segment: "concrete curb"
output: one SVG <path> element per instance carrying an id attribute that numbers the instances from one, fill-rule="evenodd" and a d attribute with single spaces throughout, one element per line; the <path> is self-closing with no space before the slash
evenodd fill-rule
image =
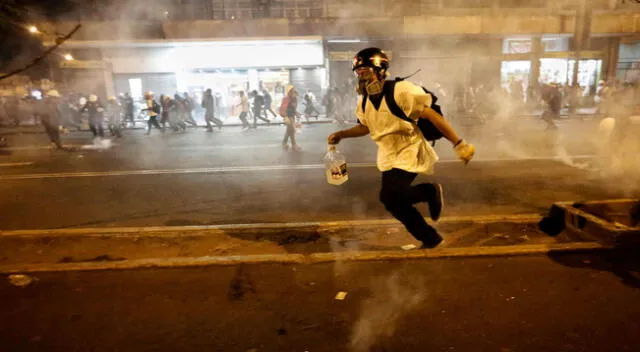
<path id="1" fill-rule="evenodd" d="M 560 252 L 608 250 L 613 248 L 596 243 L 590 242 L 588 243 L 556 244 L 550 245 L 530 245 L 495 247 L 456 248 L 407 251 L 360 252 L 340 253 L 318 253 L 309 255 L 295 254 L 261 255 L 214 257 L 179 258 L 128 260 L 112 262 L 88 263 L 42 264 L 9 265 L 0 267 L 1 274 L 79 271 L 96 271 L 146 269 L 162 269 L 219 266 L 274 264 L 300 264 L 304 265 L 337 262 L 343 263 L 347 262 L 380 261 L 430 259 L 441 259 L 467 257 L 491 257 L 537 255 Z"/>
<path id="2" fill-rule="evenodd" d="M 0 231 L 0 238 L 7 237 L 35 237 L 58 236 L 96 236 L 100 237 L 113 236 L 139 236 L 152 233 L 156 235 L 164 233 L 168 236 L 173 236 L 179 232 L 181 236 L 202 235 L 202 232 L 207 232 L 213 235 L 233 231 L 251 231 L 297 229 L 312 229 L 328 230 L 333 228 L 379 226 L 400 225 L 396 219 L 374 219 L 372 220 L 359 220 L 312 222 L 284 223 L 264 223 L 220 225 L 140 227 L 106 228 L 48 229 L 24 230 L 14 230 Z M 486 215 L 472 216 L 453 216 L 441 218 L 437 223 L 471 222 L 482 223 L 504 221 L 521 223 L 536 222 L 541 219 L 542 215 L 534 213 L 522 214 Z M 428 221 L 431 219 L 424 218 Z"/>

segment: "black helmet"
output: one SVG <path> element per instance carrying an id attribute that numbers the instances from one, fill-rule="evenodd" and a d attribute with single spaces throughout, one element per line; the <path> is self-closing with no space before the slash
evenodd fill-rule
<path id="1" fill-rule="evenodd" d="M 373 68 L 377 71 L 385 72 L 389 67 L 389 59 L 386 53 L 382 50 L 378 48 L 372 47 L 361 50 L 357 53 L 353 60 L 352 66 L 352 70 L 354 71 L 359 68 L 364 67 L 369 67 Z"/>

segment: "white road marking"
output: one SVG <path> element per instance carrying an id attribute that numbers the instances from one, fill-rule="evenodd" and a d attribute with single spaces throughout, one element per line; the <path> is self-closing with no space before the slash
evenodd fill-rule
<path id="1" fill-rule="evenodd" d="M 270 165 L 248 166 L 202 168 L 170 169 L 126 170 L 118 171 L 82 172 L 42 173 L 27 174 L 7 175 L 0 176 L 0 180 L 18 180 L 41 179 L 64 178 L 97 177 L 128 176 L 145 175 L 188 174 L 209 174 L 239 172 L 272 171 L 285 170 L 307 170 L 322 169 L 326 166 L 322 164 L 308 164 L 304 165 Z M 533 161 L 558 161 L 559 159 L 555 157 L 536 157 L 530 158 L 509 159 L 505 158 L 480 159 L 472 161 L 474 164 L 483 163 L 506 162 Z M 376 163 L 354 163 L 349 165 L 350 168 L 368 168 L 375 167 Z M 451 159 L 438 161 L 442 164 L 462 163 L 458 160 Z M 594 157 L 589 155 L 573 156 L 574 159 L 586 159 Z"/>
<path id="2" fill-rule="evenodd" d="M 15 162 L 13 163 L 0 163 L 0 167 L 10 167 L 23 166 L 27 166 L 32 165 L 35 163 L 33 162 Z"/>

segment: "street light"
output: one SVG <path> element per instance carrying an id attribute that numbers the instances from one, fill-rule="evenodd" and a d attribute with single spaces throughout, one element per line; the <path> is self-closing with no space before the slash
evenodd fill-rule
<path id="1" fill-rule="evenodd" d="M 39 32 L 37 27 L 32 25 L 33 26 L 29 26 L 28 29 L 30 33 L 35 34 Z"/>
<path id="2" fill-rule="evenodd" d="M 70 54 L 65 54 L 64 57 L 65 60 L 70 61 L 74 60 L 73 56 Z"/>

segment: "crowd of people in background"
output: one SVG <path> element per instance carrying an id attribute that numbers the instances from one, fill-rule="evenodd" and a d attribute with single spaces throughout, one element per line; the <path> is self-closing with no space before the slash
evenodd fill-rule
<path id="1" fill-rule="evenodd" d="M 27 119 L 32 123 L 42 123 L 53 145 L 61 147 L 59 134 L 71 131 L 89 130 L 93 137 L 94 142 L 105 137 L 108 132 L 113 138 L 121 138 L 123 129 L 145 125 L 147 136 L 155 129 L 163 133 L 170 131 L 177 133 L 187 132 L 187 126 L 199 126 L 198 119 L 208 133 L 223 128 L 225 123 L 241 123 L 243 130 L 256 130 L 260 121 L 265 124 L 278 123 L 287 125 L 284 147 L 288 149 L 288 140 L 291 140 L 291 149 L 300 149 L 295 140 L 295 132 L 302 118 L 318 120 L 320 113 L 315 96 L 311 90 L 307 90 L 302 97 L 302 105 L 298 106 L 298 90 L 289 84 L 283 91 L 284 95 L 279 102 L 289 104 L 277 114 L 272 93 L 263 88 L 246 92 L 242 90 L 236 91 L 237 97 L 234 104 L 225 104 L 220 93 L 207 89 L 200 94 L 184 92 L 157 95 L 152 92 L 146 92 L 141 99 L 136 99 L 128 92 L 102 99 L 95 94 L 84 95 L 71 92 L 63 95 L 57 90 L 39 91 L 23 97 L 0 97 L 0 124 L 17 126 Z M 303 113 L 298 112 L 299 107 Z"/>
<path id="2" fill-rule="evenodd" d="M 328 119 L 339 125 L 356 121 L 351 107 L 357 98 L 352 83 L 347 80 L 341 84 L 334 83 L 319 100 L 311 90 L 304 91 L 298 102 L 298 91 L 291 85 L 278 94 L 278 102 L 274 101 L 273 94 L 263 87 L 246 92 L 241 90 L 236 91 L 235 103 L 227 104 L 220 93 L 209 89 L 196 93 L 181 92 L 157 95 L 151 92 L 145 93 L 142 99 L 136 99 L 126 92 L 103 100 L 95 94 L 84 95 L 70 92 L 62 96 L 57 90 L 18 97 L 0 97 L 0 123 L 7 125 L 19 125 L 22 119 L 29 115 L 44 126 L 53 144 L 61 145 L 52 126 L 59 124 L 63 133 L 70 130 L 90 130 L 94 138 L 104 138 L 107 131 L 112 137 L 122 138 L 122 129 L 145 124 L 148 135 L 155 129 L 165 132 L 185 133 L 188 126 L 198 126 L 198 119 L 208 133 L 223 128 L 225 123 L 241 123 L 243 130 L 255 130 L 258 126 L 258 121 L 268 124 L 274 122 L 287 125 L 283 147 L 297 149 L 295 137 L 296 127 L 303 118 L 307 121 L 317 120 L 323 112 Z M 586 89 L 577 85 L 566 85 L 551 83 L 525 86 L 522 81 L 513 80 L 508 84 L 480 84 L 465 88 L 461 86 L 454 87 L 451 93 L 437 83 L 430 85 L 442 104 L 446 115 L 453 120 L 461 116 L 469 116 L 482 123 L 505 116 L 510 117 L 540 115 L 548 129 L 556 129 L 555 120 L 559 119 L 563 111 L 570 116 L 585 107 L 602 116 L 627 114 L 640 100 L 640 87 L 633 83 L 610 82 L 600 81 L 595 88 Z M 292 104 L 276 113 L 283 101 Z"/>

